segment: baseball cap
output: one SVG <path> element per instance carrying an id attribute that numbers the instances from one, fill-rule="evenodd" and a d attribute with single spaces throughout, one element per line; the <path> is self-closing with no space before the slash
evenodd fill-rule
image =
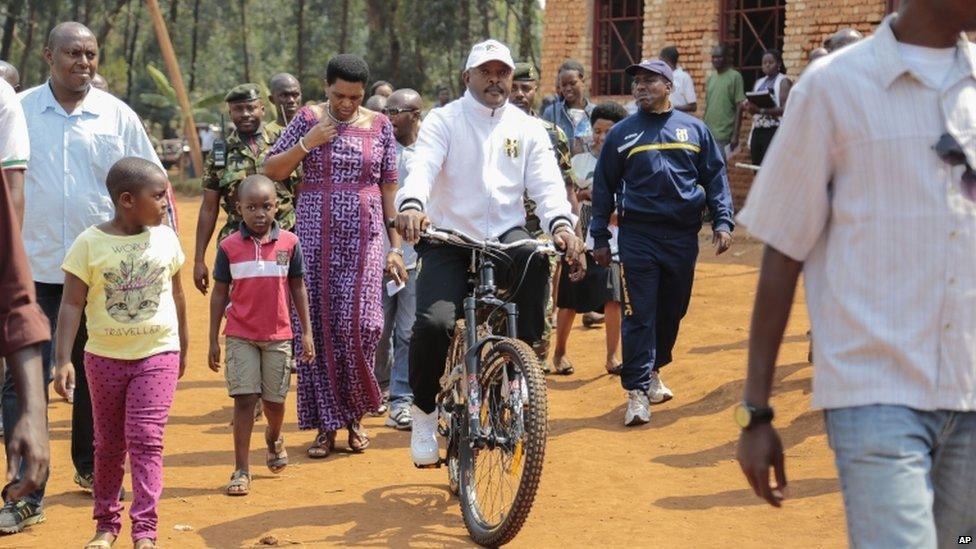
<path id="1" fill-rule="evenodd" d="M 465 69 L 466 70 L 479 66 L 490 61 L 499 61 L 505 64 L 514 70 L 515 64 L 509 48 L 497 40 L 489 39 L 473 46 L 466 62 Z"/>
<path id="2" fill-rule="evenodd" d="M 630 76 L 635 76 L 640 68 L 663 76 L 670 82 L 673 82 L 673 71 L 667 63 L 659 59 L 645 59 L 639 63 L 631 65 L 624 71 Z"/>

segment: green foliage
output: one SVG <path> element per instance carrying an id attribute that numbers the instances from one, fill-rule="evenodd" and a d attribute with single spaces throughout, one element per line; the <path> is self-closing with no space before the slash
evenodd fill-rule
<path id="1" fill-rule="evenodd" d="M 323 77 L 328 59 L 341 51 L 362 55 L 369 62 L 373 78 L 389 80 L 399 87 L 412 87 L 422 92 L 429 103 L 436 87 L 443 83 L 459 94 L 459 74 L 471 43 L 484 39 L 482 11 L 487 7 L 490 35 L 507 43 L 519 58 L 520 18 L 524 1 L 534 4 L 532 55 L 525 56 L 539 60 L 542 13 L 536 0 L 304 0 L 304 32 L 298 37 L 298 8 L 302 0 L 159 0 L 181 67 L 195 113 L 203 120 L 216 121 L 223 106 L 222 98 L 228 89 L 247 80 L 264 85 L 275 72 L 291 72 L 302 81 L 305 101 L 323 99 Z M 166 72 L 148 11 L 140 0 L 26 0 L 17 18 L 9 60 L 21 68 L 24 88 L 44 83 L 48 69 L 42 54 L 49 28 L 60 21 L 77 20 L 88 25 L 96 35 L 108 36 L 100 46 L 100 73 L 107 78 L 112 92 L 127 102 L 141 115 L 170 128 L 179 117 L 175 93 Z M 246 10 L 247 30 L 240 32 L 241 5 Z M 298 41 L 303 44 L 304 62 L 299 72 Z M 244 41 L 246 37 L 249 75 L 244 71 Z M 194 28 L 196 32 L 196 63 L 192 64 Z M 345 34 L 342 30 L 343 6 L 347 6 Z M 26 42 L 29 28 L 32 39 L 29 49 Z M 466 30 L 463 14 L 468 13 Z M 268 106 L 268 119 L 274 111 Z M 176 19 L 172 20 L 174 2 Z"/>

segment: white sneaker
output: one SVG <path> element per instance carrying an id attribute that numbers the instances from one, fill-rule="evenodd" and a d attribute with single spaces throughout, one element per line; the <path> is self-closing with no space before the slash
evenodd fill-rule
<path id="1" fill-rule="evenodd" d="M 412 423 L 411 440 L 411 454 L 414 464 L 419 467 L 437 466 L 440 460 L 437 432 L 438 414 L 436 410 L 429 414 L 424 412 L 414 404 L 411 408 Z"/>
<path id="2" fill-rule="evenodd" d="M 646 424 L 650 421 L 650 405 L 647 393 L 638 389 L 628 391 L 628 403 L 625 415 L 624 426 L 634 426 Z"/>
<path id="3" fill-rule="evenodd" d="M 664 383 L 657 371 L 651 371 L 650 384 L 648 391 L 648 397 L 651 404 L 661 404 L 670 400 L 674 397 L 673 393 Z"/>

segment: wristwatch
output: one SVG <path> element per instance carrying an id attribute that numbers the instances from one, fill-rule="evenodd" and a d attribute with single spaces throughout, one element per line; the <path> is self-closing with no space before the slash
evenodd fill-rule
<path id="1" fill-rule="evenodd" d="M 774 417 L 774 410 L 770 407 L 755 407 L 743 402 L 734 409 L 734 418 L 736 422 L 742 429 L 746 430 L 757 425 L 771 422 Z"/>
<path id="2" fill-rule="evenodd" d="M 404 252 L 403 252 L 402 248 L 392 248 L 392 247 L 388 250 L 388 254 L 393 253 L 398 255 L 402 257 L 404 256 Z"/>

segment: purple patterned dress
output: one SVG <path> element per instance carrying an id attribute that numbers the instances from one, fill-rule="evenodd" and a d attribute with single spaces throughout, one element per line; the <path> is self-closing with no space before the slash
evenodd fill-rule
<path id="1" fill-rule="evenodd" d="M 303 160 L 304 177 L 296 210 L 297 222 L 294 229 L 299 238 L 305 261 L 305 282 L 308 290 L 311 320 L 316 347 L 316 359 L 311 363 L 300 363 L 298 367 L 298 416 L 300 429 L 338 430 L 360 419 L 365 413 L 377 409 L 381 401 L 380 391 L 373 372 L 374 358 L 383 327 L 381 288 L 384 264 L 384 223 L 380 185 L 397 183 L 395 140 L 391 123 L 384 117 L 360 108 L 360 115 L 371 121 L 368 128 L 341 125 L 338 136 L 329 144 L 314 148 Z M 278 154 L 294 146 L 319 121 L 316 112 L 304 106 L 286 128 L 268 155 Z M 293 317 L 296 357 L 301 354 L 300 326 Z"/>

